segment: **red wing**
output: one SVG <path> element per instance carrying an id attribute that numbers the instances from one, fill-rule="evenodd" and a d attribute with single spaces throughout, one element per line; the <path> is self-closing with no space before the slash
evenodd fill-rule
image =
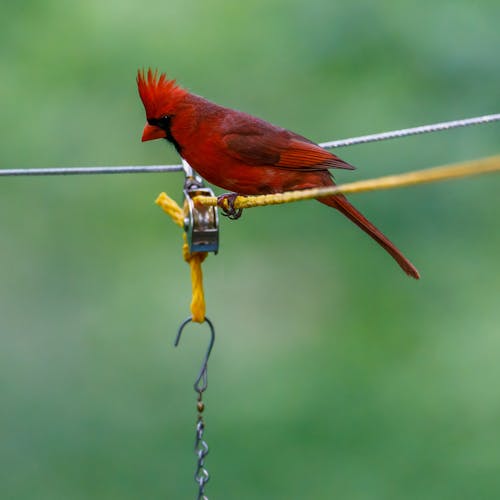
<path id="1" fill-rule="evenodd" d="M 305 142 L 299 139 L 291 139 L 288 148 L 281 153 L 279 162 L 275 165 L 287 168 L 303 168 L 305 167 L 326 169 L 333 168 L 354 169 L 354 167 L 314 143 Z"/>
<path id="2" fill-rule="evenodd" d="M 354 167 L 307 139 L 290 131 L 276 127 L 264 121 L 245 115 L 243 119 L 239 120 L 232 117 L 223 138 L 227 153 L 240 161 L 249 165 L 268 166 L 273 166 L 298 170 L 322 170 L 333 168 L 355 169 Z"/>
<path id="3" fill-rule="evenodd" d="M 231 156 L 244 163 L 251 165 L 276 165 L 280 159 L 280 155 L 286 144 L 283 138 L 274 134 L 263 134 L 256 130 L 246 130 L 239 132 L 232 132 L 223 136 L 223 141 L 226 147 L 225 150 Z"/>

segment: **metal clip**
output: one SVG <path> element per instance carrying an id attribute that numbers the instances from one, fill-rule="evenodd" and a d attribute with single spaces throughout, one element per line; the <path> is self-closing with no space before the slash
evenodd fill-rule
<path id="1" fill-rule="evenodd" d="M 189 164 L 183 159 L 183 168 L 186 176 L 184 186 L 184 191 L 185 201 L 187 205 L 187 215 L 185 221 L 184 228 L 186 232 L 190 252 L 212 252 L 217 253 L 219 240 L 218 219 L 218 213 L 216 207 L 201 205 L 195 205 L 194 198 L 197 196 L 214 196 L 213 192 L 210 188 L 204 187 L 202 179 L 197 175 Z"/>

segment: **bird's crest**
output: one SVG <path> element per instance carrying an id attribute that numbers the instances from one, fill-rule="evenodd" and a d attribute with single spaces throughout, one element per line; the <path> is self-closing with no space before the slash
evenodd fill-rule
<path id="1" fill-rule="evenodd" d="M 143 70 L 138 70 L 137 79 L 138 91 L 145 108 L 147 118 L 159 118 L 170 113 L 177 102 L 186 95 L 187 91 L 178 86 L 175 80 L 169 80 L 164 72 L 159 75 L 157 70 L 153 71 L 149 68 L 147 73 Z"/>

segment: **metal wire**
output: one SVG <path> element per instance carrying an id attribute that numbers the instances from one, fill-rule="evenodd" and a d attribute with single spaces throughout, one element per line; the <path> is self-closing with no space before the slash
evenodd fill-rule
<path id="1" fill-rule="evenodd" d="M 397 130 L 320 143 L 320 146 L 327 149 L 343 147 L 405 137 L 413 135 L 436 132 L 461 127 L 483 124 L 500 121 L 500 113 L 458 120 L 456 120 Z M 158 173 L 182 171 L 183 167 L 179 165 L 124 166 L 82 167 L 44 168 L 14 169 L 0 169 L 0 176 L 39 176 L 62 175 L 84 175 L 107 174 L 150 173 Z"/>
<path id="2" fill-rule="evenodd" d="M 150 166 L 114 166 L 92 167 L 73 167 L 51 168 L 8 169 L 0 169 L 0 176 L 40 176 L 63 175 L 84 175 L 107 174 L 147 173 L 158 173 L 183 171 L 182 165 L 152 165 Z"/>
<path id="3" fill-rule="evenodd" d="M 340 140 L 332 141 L 318 144 L 324 148 L 335 148 L 380 141 L 397 138 L 407 137 L 408 136 L 447 130 L 455 128 L 488 123 L 500 121 L 500 113 L 498 114 L 493 114 L 459 120 L 455 120 L 410 128 L 396 130 L 387 132 L 362 136 Z"/>

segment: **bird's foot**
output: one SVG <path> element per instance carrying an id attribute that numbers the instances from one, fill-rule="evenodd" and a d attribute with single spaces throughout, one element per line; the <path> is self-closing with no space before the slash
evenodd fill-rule
<path id="1" fill-rule="evenodd" d="M 236 209 L 234 205 L 236 199 L 239 195 L 236 193 L 226 193 L 217 197 L 217 205 L 221 210 L 223 215 L 227 217 L 232 220 L 236 220 L 240 218 L 242 214 L 242 209 L 240 208 Z"/>

